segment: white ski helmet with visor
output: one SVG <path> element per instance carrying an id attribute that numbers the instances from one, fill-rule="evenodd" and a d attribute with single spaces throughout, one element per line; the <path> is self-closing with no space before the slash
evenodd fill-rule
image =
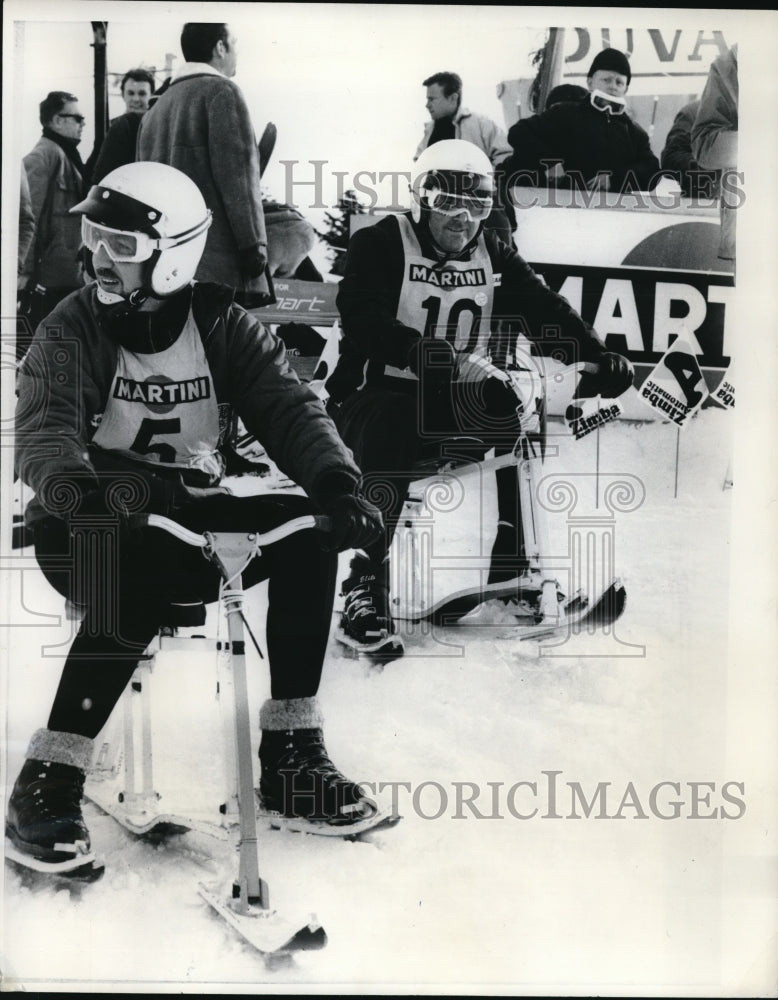
<path id="1" fill-rule="evenodd" d="M 411 211 L 413 220 L 418 223 L 427 209 L 447 215 L 456 215 L 465 211 L 471 221 L 483 222 L 491 212 L 493 205 L 494 186 L 492 165 L 485 153 L 474 144 L 462 139 L 452 139 L 438 141 L 425 149 L 415 163 L 415 175 L 411 188 Z"/>
<path id="2" fill-rule="evenodd" d="M 205 246 L 211 215 L 198 188 L 186 174 L 166 164 L 140 161 L 122 166 L 112 171 L 90 189 L 85 199 L 70 210 L 74 214 L 82 214 L 82 242 L 93 254 L 101 245 L 115 262 L 150 262 L 144 277 L 144 289 L 156 297 L 162 298 L 174 294 L 193 278 Z"/>

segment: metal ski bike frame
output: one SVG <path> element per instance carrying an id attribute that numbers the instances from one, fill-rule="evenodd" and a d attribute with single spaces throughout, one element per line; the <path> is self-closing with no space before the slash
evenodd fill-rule
<path id="1" fill-rule="evenodd" d="M 225 645 L 234 704 L 232 744 L 225 747 L 228 767 L 233 770 L 239 832 L 239 854 L 238 871 L 228 898 L 222 897 L 201 883 L 197 888 L 203 899 L 250 943 L 266 956 L 283 956 L 293 951 L 318 949 L 326 945 L 326 934 L 313 918 L 295 924 L 270 909 L 269 889 L 259 870 L 257 824 L 245 649 L 243 571 L 264 547 L 305 529 L 329 530 L 330 522 L 327 517 L 310 515 L 295 518 L 267 532 L 208 532 L 198 534 L 165 517 L 150 514 L 133 517 L 133 524 L 165 530 L 180 541 L 198 548 L 219 570 L 222 580 L 219 598 L 227 620 L 229 642 Z M 148 685 L 141 682 L 141 719 L 142 791 L 135 794 L 135 753 L 131 704 L 125 715 L 124 730 L 124 764 L 125 790 L 119 797 L 123 807 L 104 806 L 98 796 L 90 796 L 125 826 L 137 833 L 145 833 L 162 820 L 175 829 L 177 817 L 157 815 L 145 823 L 132 820 L 144 811 L 157 797 L 153 789 L 151 758 L 151 730 Z M 181 819 L 178 832 L 192 827 L 212 834 L 219 829 L 214 824 L 194 823 Z M 221 808 L 225 818 L 234 814 L 229 802 Z M 197 642 L 202 640 L 172 639 L 175 644 Z"/>
<path id="2" fill-rule="evenodd" d="M 519 503 L 525 555 L 529 565 L 522 584 L 537 595 L 535 619 L 531 624 L 517 626 L 515 631 L 518 641 L 548 638 L 573 630 L 605 624 L 624 610 L 625 591 L 617 578 L 594 601 L 578 592 L 566 602 L 561 601 L 556 568 L 551 560 L 547 515 L 537 497 L 538 470 L 542 465 L 544 431 L 541 418 L 540 432 L 530 430 L 523 424 L 514 446 L 507 452 L 478 460 L 464 460 L 455 458 L 458 442 L 467 438 L 453 438 L 443 445 L 452 448 L 448 458 L 444 452 L 433 470 L 417 477 L 411 484 L 406 502 L 410 511 L 418 511 L 426 505 L 426 493 L 445 477 L 464 478 L 473 473 L 492 476 L 501 468 L 515 467 L 518 481 Z M 411 595 L 410 599 L 397 598 L 394 603 L 401 606 L 393 613 L 398 620 L 415 621 L 430 620 L 438 624 L 455 624 L 461 615 L 478 604 L 477 591 L 467 590 L 451 594 L 436 603 L 428 599 L 430 546 L 429 537 L 419 536 L 413 526 L 418 516 L 413 512 L 405 523 L 407 530 L 404 566 L 394 577 L 395 585 Z M 575 395 L 581 392 L 584 379 L 597 372 L 597 364 L 579 361 L 574 368 L 582 377 Z"/>

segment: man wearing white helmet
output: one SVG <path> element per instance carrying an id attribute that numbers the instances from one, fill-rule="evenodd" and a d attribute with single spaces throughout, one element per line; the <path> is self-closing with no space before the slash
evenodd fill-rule
<path id="1" fill-rule="evenodd" d="M 456 139 L 437 142 L 422 153 L 415 165 L 411 211 L 359 230 L 352 238 L 337 299 L 343 332 L 339 362 L 327 384 L 339 429 L 364 474 L 366 492 L 381 498 L 387 533 L 355 557 L 343 589 L 345 600 L 341 639 L 361 650 L 376 649 L 393 634 L 388 602 L 388 552 L 415 463 L 437 449 L 441 439 L 470 434 L 503 453 L 513 447 L 520 432 L 519 399 L 504 371 L 515 349 L 515 338 L 521 330 L 541 352 L 572 362 L 597 362 L 596 389 L 605 397 L 620 395 L 633 381 L 629 361 L 608 351 L 597 335 L 565 301 L 545 285 L 515 251 L 484 226 L 493 202 L 492 168 L 486 154 L 469 142 Z M 498 529 L 488 584 L 482 597 L 510 594 L 527 564 L 522 550 L 516 469 L 510 466 L 497 472 Z"/>
<path id="2" fill-rule="evenodd" d="M 8 806 L 7 832 L 17 852 L 54 865 L 89 850 L 89 838 L 80 809 L 81 792 L 96 738 L 161 622 L 161 608 L 172 601 L 215 600 L 219 581 L 211 563 L 158 529 L 133 529 L 129 513 L 169 514 L 192 530 L 265 530 L 313 508 L 331 515 L 332 533 L 302 531 L 269 548 L 245 571 L 244 584 L 270 579 L 267 634 L 272 696 L 261 708 L 261 792 L 269 809 L 339 821 L 344 810 L 359 819 L 362 794 L 335 769 L 325 752 L 316 697 L 331 619 L 338 551 L 371 541 L 381 529 L 380 513 L 358 495 L 359 472 L 320 402 L 287 365 L 282 342 L 233 301 L 232 289 L 193 281 L 210 222 L 210 213 L 192 180 L 168 165 L 139 162 L 113 170 L 71 211 L 82 215 L 82 236 L 97 280 L 63 300 L 38 329 L 20 371 L 16 455 L 19 475 L 36 493 L 26 512 L 41 569 L 56 589 L 85 608 L 85 617 L 68 653 L 47 726 L 34 734 Z M 307 491 L 308 497 L 233 497 L 220 487 L 232 419 L 239 417 L 280 468 Z M 295 794 L 290 796 L 283 775 L 292 775 Z"/>

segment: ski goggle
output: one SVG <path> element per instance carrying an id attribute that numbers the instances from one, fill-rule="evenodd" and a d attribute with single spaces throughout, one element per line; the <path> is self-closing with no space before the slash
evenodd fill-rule
<path id="1" fill-rule="evenodd" d="M 94 254 L 101 245 L 114 262 L 133 263 L 149 260 L 155 251 L 167 250 L 190 241 L 200 235 L 208 229 L 212 217 L 209 210 L 204 220 L 192 229 L 173 237 L 152 237 L 145 233 L 113 229 L 82 216 L 81 235 L 84 246 Z"/>
<path id="2" fill-rule="evenodd" d="M 426 198 L 428 206 L 435 211 L 447 216 L 454 216 L 466 212 L 471 221 L 481 221 L 489 215 L 493 206 L 493 200 L 490 195 L 482 196 L 467 194 L 450 194 L 439 189 L 433 189 L 426 192 Z"/>
<path id="3" fill-rule="evenodd" d="M 599 111 L 608 113 L 612 115 L 620 115 L 625 113 L 626 109 L 626 103 L 624 99 L 609 95 L 596 89 L 591 92 L 590 99 L 592 106 Z"/>

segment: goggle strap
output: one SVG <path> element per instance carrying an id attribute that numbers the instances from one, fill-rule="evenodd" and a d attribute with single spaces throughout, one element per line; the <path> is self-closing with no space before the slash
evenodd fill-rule
<path id="1" fill-rule="evenodd" d="M 206 210 L 206 217 L 198 223 L 192 228 L 172 237 L 160 238 L 163 239 L 175 241 L 163 249 L 168 249 L 189 242 L 196 238 L 210 227 L 212 216 L 211 210 Z"/>
<path id="2" fill-rule="evenodd" d="M 120 230 L 94 222 L 83 215 L 84 227 L 88 226 L 93 227 L 96 232 L 103 230 L 104 232 L 142 237 L 149 241 L 155 250 L 167 250 L 186 243 L 196 238 L 209 228 L 212 216 L 212 212 L 208 209 L 205 218 L 188 230 L 171 237 L 152 237 L 145 233 L 128 230 Z"/>

